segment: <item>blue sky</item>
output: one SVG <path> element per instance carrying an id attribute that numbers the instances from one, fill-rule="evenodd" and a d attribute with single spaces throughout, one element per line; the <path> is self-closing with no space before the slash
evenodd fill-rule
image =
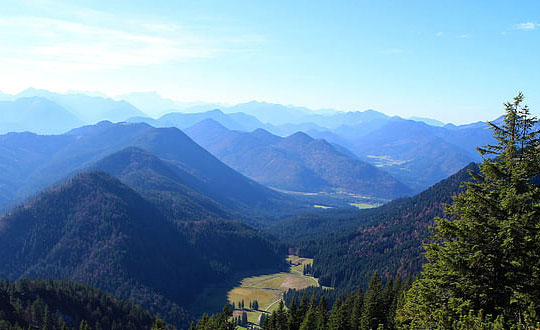
<path id="1" fill-rule="evenodd" d="M 502 103 L 512 98 L 519 91 L 523 91 L 534 113 L 540 115 L 540 1 L 191 1 L 25 1 L 3 3 L 0 13 L 0 90 L 11 94 L 31 86 L 55 91 L 82 90 L 100 91 L 108 95 L 116 95 L 132 91 L 156 91 L 175 100 L 235 103 L 253 100 L 312 107 L 351 110 L 374 109 L 392 115 L 429 117 L 457 123 L 494 119 L 503 112 Z"/>

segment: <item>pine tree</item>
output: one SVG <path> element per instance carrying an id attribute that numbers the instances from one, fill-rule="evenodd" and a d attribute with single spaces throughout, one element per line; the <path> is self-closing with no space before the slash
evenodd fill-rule
<path id="1" fill-rule="evenodd" d="M 478 149 L 483 157 L 479 173 L 471 173 L 474 182 L 467 183 L 465 191 L 456 197 L 453 205 L 447 208 L 447 212 L 453 219 L 437 219 L 432 243 L 425 246 L 428 260 L 419 279 L 414 282 L 407 295 L 405 304 L 398 314 L 398 320 L 403 328 L 420 329 L 439 327 L 444 328 L 456 327 L 456 320 L 466 320 L 477 323 L 495 319 L 500 323 L 502 318 L 507 325 L 533 325 L 540 315 L 540 187 L 536 184 L 540 171 L 539 131 L 535 127 L 538 123 L 537 119 L 531 116 L 528 107 L 522 106 L 523 96 L 520 92 L 513 102 L 505 104 L 506 112 L 502 127 L 491 123 L 497 143 Z"/>
<path id="2" fill-rule="evenodd" d="M 318 326 L 317 330 L 327 330 L 328 328 L 329 308 L 327 303 L 326 302 L 326 297 L 322 296 L 319 303 L 317 316 L 318 318 L 317 322 Z"/>
<path id="3" fill-rule="evenodd" d="M 247 325 L 248 323 L 248 317 L 246 312 L 242 312 L 241 320 L 241 324 L 243 325 Z"/>
<path id="4" fill-rule="evenodd" d="M 158 318 L 157 318 L 154 323 L 151 329 L 152 330 L 165 330 L 166 328 L 165 323 L 162 319 Z"/>
<path id="5" fill-rule="evenodd" d="M 318 328 L 317 307 L 312 298 L 312 302 L 300 327 L 300 330 L 315 330 Z"/>
<path id="6" fill-rule="evenodd" d="M 300 303 L 298 307 L 298 316 L 302 321 L 305 316 L 309 307 L 308 305 L 308 301 L 307 294 L 305 291 L 300 301 Z"/>
<path id="7" fill-rule="evenodd" d="M 288 329 L 291 330 L 297 330 L 299 329 L 302 322 L 302 317 L 301 319 L 300 314 L 296 304 L 296 297 L 293 297 L 293 298 L 289 306 L 288 315 Z"/>
<path id="8" fill-rule="evenodd" d="M 285 310 L 283 300 L 280 300 L 279 307 L 278 305 L 278 310 L 276 311 L 275 324 L 275 330 L 287 330 L 288 328 L 288 322 L 287 311 Z"/>
<path id="9" fill-rule="evenodd" d="M 364 300 L 363 292 L 361 289 L 354 294 L 353 299 L 353 303 L 351 313 L 350 322 L 350 326 L 352 330 L 358 330 L 360 329 L 360 325 L 363 307 L 363 298 Z"/>
<path id="10" fill-rule="evenodd" d="M 339 297 L 334 304 L 329 317 L 328 322 L 328 330 L 348 330 L 349 328 L 347 313 L 344 297 Z"/>
<path id="11" fill-rule="evenodd" d="M 87 321 L 83 320 L 82 320 L 79 327 L 79 330 L 91 330 L 91 329 Z"/>
<path id="12" fill-rule="evenodd" d="M 382 283 L 376 271 L 372 277 L 369 283 L 364 299 L 361 318 L 360 323 L 360 329 L 374 330 L 378 328 L 378 325 L 384 321 L 381 317 L 382 289 Z"/>

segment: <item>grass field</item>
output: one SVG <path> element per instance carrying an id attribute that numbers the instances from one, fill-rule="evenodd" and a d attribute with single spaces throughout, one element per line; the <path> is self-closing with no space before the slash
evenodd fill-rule
<path id="1" fill-rule="evenodd" d="M 348 203 L 352 206 L 356 207 L 360 209 L 366 209 L 378 207 L 379 205 L 370 204 L 366 203 Z"/>
<path id="2" fill-rule="evenodd" d="M 332 206 L 328 206 L 315 204 L 316 205 L 313 205 L 314 208 L 329 209 L 333 208 Z"/>
<path id="3" fill-rule="evenodd" d="M 288 272 L 284 272 L 258 276 L 244 278 L 237 287 L 228 292 L 227 298 L 230 303 L 234 303 L 237 308 L 239 303 L 244 300 L 245 311 L 248 316 L 248 321 L 252 323 L 257 324 L 260 315 L 264 312 L 271 312 L 277 308 L 284 292 L 290 289 L 302 289 L 311 286 L 319 286 L 318 280 L 310 276 L 303 276 L 303 267 L 307 264 L 312 264 L 313 260 L 308 258 L 300 258 L 296 256 L 290 255 L 287 260 L 291 266 Z M 249 310 L 249 302 L 257 300 L 259 304 L 259 310 Z M 238 309 L 234 312 L 234 316 L 240 316 L 242 311 Z"/>

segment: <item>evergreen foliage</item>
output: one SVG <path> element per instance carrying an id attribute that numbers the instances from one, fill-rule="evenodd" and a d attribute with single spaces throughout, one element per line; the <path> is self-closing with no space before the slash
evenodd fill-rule
<path id="1" fill-rule="evenodd" d="M 451 219 L 438 219 L 434 231 L 434 242 L 425 246 L 428 260 L 421 275 L 407 294 L 405 303 L 398 313 L 398 320 L 402 329 L 461 329 L 474 328 L 497 329 L 508 328 L 525 329 L 538 328 L 540 319 L 540 187 L 532 182 L 540 173 L 540 131 L 534 129 L 537 119 L 531 116 L 528 107 L 522 105 L 523 96 L 520 92 L 513 102 L 505 104 L 506 112 L 502 126 L 491 125 L 498 143 L 478 149 L 484 158 L 478 174 L 472 173 L 475 182 L 468 183 L 464 192 L 455 197 L 454 204 L 447 209 Z"/>
<path id="2" fill-rule="evenodd" d="M 3 280 L 0 284 L 0 329 L 5 330 L 39 329 L 44 330 L 76 329 L 83 330 L 120 330 L 124 329 L 143 330 L 153 329 L 158 330 L 172 329 L 172 327 L 159 319 L 155 319 L 149 312 L 130 302 L 121 300 L 98 289 L 83 284 L 66 281 L 40 280 L 22 280 L 12 283 Z"/>

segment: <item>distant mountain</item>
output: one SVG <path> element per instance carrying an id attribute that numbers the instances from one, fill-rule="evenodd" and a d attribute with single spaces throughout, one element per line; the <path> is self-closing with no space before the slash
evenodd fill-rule
<path id="1" fill-rule="evenodd" d="M 172 100 L 161 97 L 157 92 L 151 91 L 149 92 L 138 92 L 121 95 L 115 98 L 119 100 L 124 100 L 132 104 L 146 113 L 153 116 L 159 116 L 165 113 L 170 112 L 175 110 L 173 109 L 179 109 L 179 105 Z"/>
<path id="2" fill-rule="evenodd" d="M 135 124 L 102 122 L 96 125 L 84 126 L 62 135 L 50 136 L 43 136 L 27 133 L 12 133 L 0 136 L 0 163 L 3 167 L 0 173 L 0 205 L 9 206 L 76 171 L 89 166 L 107 156 L 132 146 L 143 149 L 189 173 L 193 179 L 190 183 L 192 189 L 231 209 L 252 214 L 265 210 L 277 215 L 279 209 L 290 213 L 298 206 L 297 202 L 284 195 L 264 187 L 236 172 L 221 162 L 194 142 L 177 128 L 155 128 L 145 124 Z"/>
<path id="3" fill-rule="evenodd" d="M 250 133 L 245 133 L 229 130 L 213 120 L 205 120 L 186 130 L 187 134 L 221 160 L 233 168 L 256 181 L 270 186 L 282 189 L 303 192 L 340 191 L 374 197 L 391 199 L 408 194 L 410 190 L 385 172 L 373 166 L 338 151 L 335 147 L 324 140 L 316 140 L 302 132 L 298 132 L 288 137 L 284 138 L 274 135 L 262 129 L 258 129 Z"/>
<path id="4" fill-rule="evenodd" d="M 409 120 L 420 121 L 418 122 L 423 122 L 429 125 L 434 126 L 440 127 L 445 126 L 445 123 L 442 122 L 434 119 L 421 117 L 410 117 Z"/>
<path id="5" fill-rule="evenodd" d="M 3 93 L 1 90 L 0 92 L 0 100 L 7 100 L 5 101 L 12 100 L 13 98 L 13 96 L 9 94 Z"/>
<path id="6" fill-rule="evenodd" d="M 212 283 L 223 281 L 234 272 L 272 267 L 278 267 L 281 258 L 269 243 L 254 230 L 241 223 L 219 220 L 191 221 L 187 222 L 168 217 L 162 214 L 154 204 L 118 180 L 102 172 L 89 172 L 80 174 L 61 186 L 47 190 L 22 207 L 16 208 L 0 219 L 0 265 L 0 277 L 15 280 L 21 278 L 40 278 L 65 279 L 84 282 L 111 292 L 121 298 L 130 299 L 161 315 L 178 326 L 186 326 L 181 306 L 188 307 L 202 289 Z"/>
<path id="7" fill-rule="evenodd" d="M 47 99 L 39 97 L 28 97 L 17 99 L 13 101 L 0 101 L 0 133 L 13 132 L 29 131 L 41 134 L 54 134 L 63 133 L 75 127 L 82 125 L 83 123 L 80 119 L 59 105 Z"/>
<path id="8" fill-rule="evenodd" d="M 418 192 L 454 173 L 470 162 L 479 160 L 479 156 L 474 148 L 493 142 L 492 132 L 487 127 L 487 123 L 471 126 L 459 126 L 447 125 L 443 127 L 430 126 L 422 122 L 395 118 L 365 132 L 363 126 L 343 126 L 335 130 L 326 132 L 309 132 L 317 137 L 324 137 L 330 141 L 345 146 L 361 159 L 388 171 L 392 175 Z"/>
<path id="9" fill-rule="evenodd" d="M 374 271 L 386 277 L 392 277 L 399 274 L 403 277 L 419 272 L 425 260 L 423 253 L 423 243 L 428 243 L 435 217 L 444 217 L 444 203 L 452 203 L 452 196 L 460 192 L 464 182 L 472 180 L 467 170 L 478 171 L 476 164 L 470 164 L 455 174 L 424 191 L 412 197 L 398 199 L 374 209 L 352 211 L 348 210 L 330 210 L 321 214 L 305 214 L 286 219 L 273 225 L 270 231 L 274 236 L 281 238 L 284 244 L 295 247 L 300 256 L 314 257 L 314 275 L 320 279 L 322 285 L 340 286 L 341 288 L 366 286 Z"/>
<path id="10" fill-rule="evenodd" d="M 311 113 L 310 109 L 297 107 L 289 107 L 278 104 L 275 104 L 263 102 L 251 101 L 252 102 L 243 103 L 222 109 L 227 113 L 241 112 L 255 117 L 264 123 L 267 123 L 275 125 L 279 125 L 291 123 L 309 122 L 303 119 L 305 116 Z"/>
<path id="11" fill-rule="evenodd" d="M 202 102 L 194 101 L 190 102 L 176 101 L 163 97 L 154 91 L 149 91 L 147 92 L 136 92 L 120 95 L 114 98 L 118 100 L 124 100 L 132 104 L 146 113 L 154 117 L 158 117 L 171 112 L 193 113 L 200 112 L 204 112 L 220 108 L 224 106 L 223 104 Z"/>
<path id="12" fill-rule="evenodd" d="M 129 103 L 124 101 L 116 101 L 112 99 L 81 94 L 61 94 L 43 90 L 39 90 L 31 88 L 23 91 L 15 96 L 18 98 L 25 97 L 40 97 L 48 99 L 56 103 L 80 118 L 84 123 L 93 124 L 103 120 L 118 121 L 123 121 L 130 117 L 141 116 L 145 116 L 144 113 Z"/>
<path id="13" fill-rule="evenodd" d="M 266 126 L 254 117 L 243 113 L 234 113 L 226 114 L 218 109 L 197 113 L 190 113 L 172 112 L 164 115 L 157 119 L 154 119 L 146 117 L 134 117 L 127 120 L 130 122 L 144 122 L 156 127 L 176 127 L 183 130 L 205 119 L 213 119 L 229 129 L 243 131 L 247 131 Z"/>

